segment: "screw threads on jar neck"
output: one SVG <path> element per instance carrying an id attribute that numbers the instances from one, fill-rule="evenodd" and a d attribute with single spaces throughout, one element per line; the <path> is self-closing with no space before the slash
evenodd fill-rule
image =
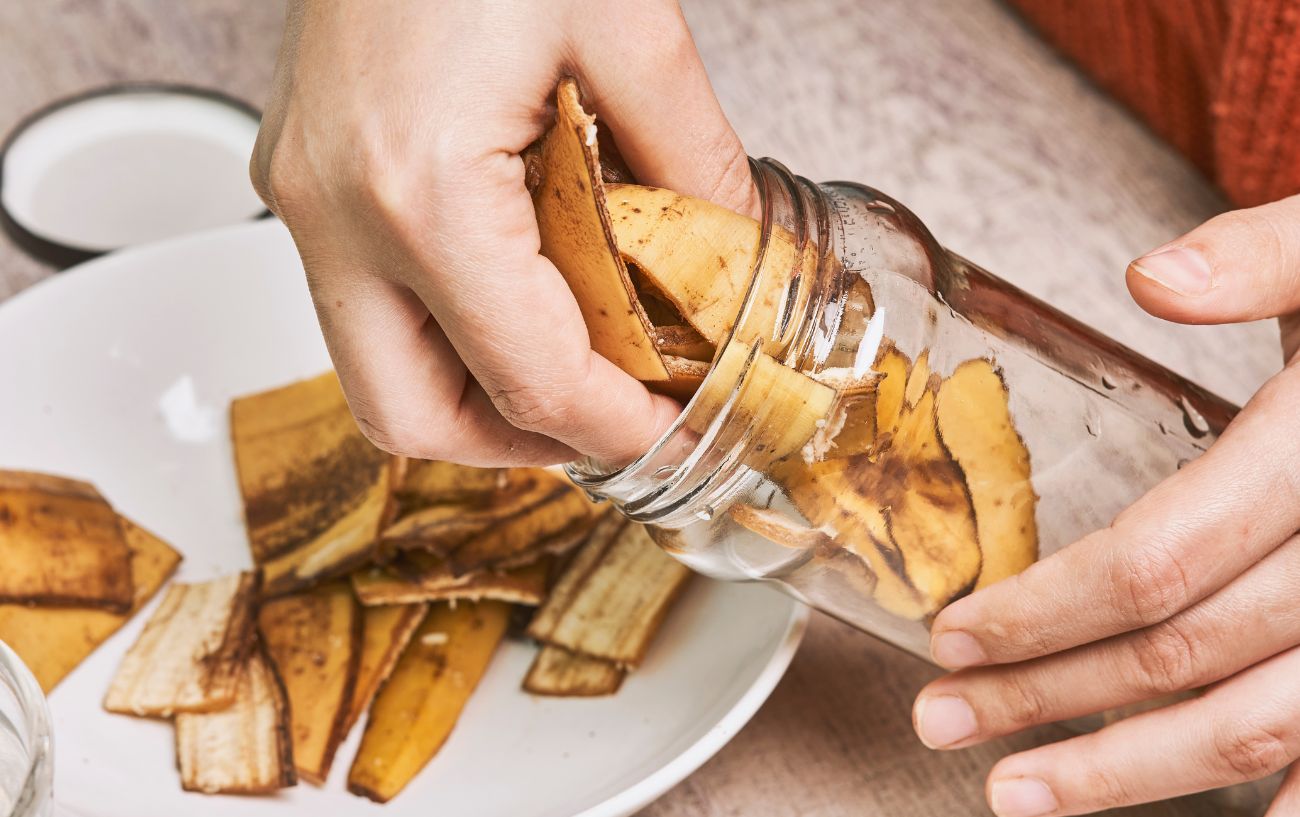
<path id="1" fill-rule="evenodd" d="M 720 343 L 708 376 L 678 419 L 647 452 L 631 464 L 614 471 L 588 458 L 567 465 L 569 476 L 594 495 L 608 499 L 631 519 L 675 529 L 708 517 L 729 497 L 762 477 L 744 464 L 760 438 L 755 426 L 763 421 L 744 408 L 765 396 L 755 392 L 764 386 L 755 379 L 755 362 L 766 355 L 798 370 L 821 354 L 838 327 L 834 309 L 824 308 L 837 297 L 839 267 L 831 242 L 832 211 L 822 190 L 770 158 L 750 161 L 762 208 L 757 252 L 748 287 L 729 337 Z"/>

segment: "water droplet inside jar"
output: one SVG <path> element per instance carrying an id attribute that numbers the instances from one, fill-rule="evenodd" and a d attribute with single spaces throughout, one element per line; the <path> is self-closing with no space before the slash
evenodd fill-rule
<path id="1" fill-rule="evenodd" d="M 1163 421 L 1158 421 L 1157 424 L 1161 433 L 1166 435 L 1170 433 L 1169 429 Z"/>
<path id="2" fill-rule="evenodd" d="M 895 214 L 896 210 L 894 206 L 888 202 L 876 199 L 867 204 L 867 208 L 873 212 L 881 214 Z"/>
<path id="3" fill-rule="evenodd" d="M 1206 436 L 1210 430 L 1208 422 L 1191 404 L 1185 395 L 1179 398 L 1179 405 L 1183 413 L 1184 424 L 1189 432 L 1195 437 L 1200 438 Z"/>
<path id="4" fill-rule="evenodd" d="M 1185 458 L 1183 459 L 1179 459 L 1176 465 L 1177 470 L 1181 470 L 1192 461 Z"/>
<path id="5" fill-rule="evenodd" d="M 698 511 L 697 511 L 696 516 L 702 521 L 709 521 L 714 517 L 716 510 L 711 506 L 706 506 Z"/>
<path id="6" fill-rule="evenodd" d="M 1103 373 L 1101 377 L 1101 382 L 1104 388 L 1108 390 L 1113 390 L 1117 388 L 1116 382 L 1107 374 Z"/>

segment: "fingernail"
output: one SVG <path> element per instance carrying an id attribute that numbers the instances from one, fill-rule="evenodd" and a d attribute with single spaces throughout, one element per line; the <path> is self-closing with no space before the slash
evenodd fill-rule
<path id="1" fill-rule="evenodd" d="M 1131 264 L 1132 268 L 1145 277 L 1176 293 L 1187 296 L 1202 295 L 1210 290 L 1212 282 L 1210 265 L 1203 255 L 1187 247 L 1174 247 L 1139 258 Z"/>
<path id="2" fill-rule="evenodd" d="M 991 808 L 998 817 L 1042 817 L 1058 810 L 1059 806 L 1057 799 L 1046 783 L 1039 779 L 1030 777 L 1000 780 L 993 783 L 991 789 Z"/>
<path id="3" fill-rule="evenodd" d="M 933 637 L 931 645 L 931 653 L 934 660 L 942 666 L 949 668 L 961 668 L 984 663 L 988 658 L 978 642 L 970 634 L 960 631 L 947 631 Z"/>
<path id="4" fill-rule="evenodd" d="M 915 728 L 919 738 L 928 748 L 937 749 L 948 747 L 975 735 L 978 727 L 975 714 L 970 706 L 959 696 L 943 695 L 944 696 L 923 697 L 918 700 L 915 709 Z"/>

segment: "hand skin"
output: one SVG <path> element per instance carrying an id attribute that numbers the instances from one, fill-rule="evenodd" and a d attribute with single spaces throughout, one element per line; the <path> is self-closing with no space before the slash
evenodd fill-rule
<path id="1" fill-rule="evenodd" d="M 1188 323 L 1221 323 L 1280 317 L 1285 367 L 1261 388 L 1210 451 L 1160 484 L 1102 529 L 1007 580 L 948 606 L 933 623 L 931 649 L 937 663 L 958 671 L 927 686 L 918 697 L 913 718 L 922 741 L 935 748 L 959 748 L 1042 724 L 1207 686 L 1204 695 L 1128 718 L 1100 731 L 1003 758 L 990 773 L 986 796 L 998 817 L 1081 814 L 1258 779 L 1292 765 L 1268 817 L 1300 814 L 1300 598 L 1300 225 L 1299 197 L 1220 216 L 1129 265 L 1127 283 L 1136 301 L 1157 317 Z"/>
<path id="2" fill-rule="evenodd" d="M 302 258 L 321 327 L 353 413 L 372 442 L 393 453 L 479 465 L 547 464 L 585 455 L 622 463 L 645 451 L 680 410 L 593 352 L 575 300 L 555 267 L 538 253 L 539 239 L 519 153 L 547 128 L 560 76 L 575 75 L 585 92 L 584 104 L 610 125 L 624 159 L 640 181 L 712 200 L 742 212 L 754 212 L 756 196 L 744 151 L 719 106 L 676 2 L 591 0 L 291 0 L 272 93 L 251 162 L 251 178 L 264 201 L 288 226 Z"/>

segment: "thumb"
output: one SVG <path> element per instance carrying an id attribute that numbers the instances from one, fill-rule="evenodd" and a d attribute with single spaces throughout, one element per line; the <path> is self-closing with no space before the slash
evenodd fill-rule
<path id="1" fill-rule="evenodd" d="M 610 126 L 620 153 L 640 183 L 672 189 L 680 193 L 709 200 L 740 213 L 757 217 L 760 205 L 744 148 L 721 109 L 680 9 L 673 3 L 629 3 L 615 20 L 595 19 L 586 24 L 593 29 L 577 40 L 581 85 L 591 96 L 591 108 Z M 602 30 L 616 23 L 618 30 Z"/>
<path id="2" fill-rule="evenodd" d="M 1230 212 L 1216 217 L 1178 239 L 1132 262 L 1127 271 L 1127 286 L 1138 304 L 1155 316 L 1187 324 L 1212 324 L 1247 321 L 1283 316 L 1300 308 L 1300 195 L 1255 208 Z"/>

